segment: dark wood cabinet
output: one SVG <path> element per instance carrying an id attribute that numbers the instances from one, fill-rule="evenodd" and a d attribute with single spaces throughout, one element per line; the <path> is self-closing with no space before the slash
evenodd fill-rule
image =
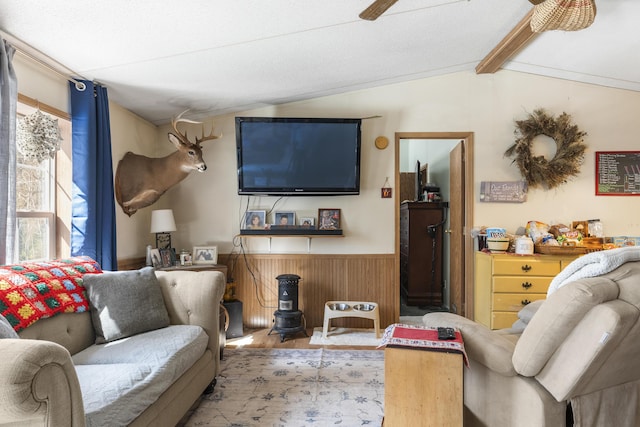
<path id="1" fill-rule="evenodd" d="M 400 273 L 401 291 L 406 299 L 408 305 L 426 306 L 439 308 L 443 306 L 443 244 L 446 209 L 444 203 L 414 202 L 403 202 L 400 207 Z"/>

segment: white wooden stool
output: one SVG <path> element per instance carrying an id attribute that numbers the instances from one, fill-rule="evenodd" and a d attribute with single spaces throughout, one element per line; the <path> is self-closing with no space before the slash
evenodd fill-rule
<path id="1" fill-rule="evenodd" d="M 325 303 L 323 333 L 323 338 L 327 338 L 327 333 L 330 326 L 330 320 L 335 318 L 354 317 L 364 318 L 373 320 L 376 338 L 380 338 L 379 317 L 379 311 L 378 304 L 373 302 L 345 301 L 329 301 Z"/>

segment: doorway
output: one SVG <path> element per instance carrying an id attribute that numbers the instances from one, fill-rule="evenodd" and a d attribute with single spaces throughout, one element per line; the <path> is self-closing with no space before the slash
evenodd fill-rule
<path id="1" fill-rule="evenodd" d="M 473 210 L 473 132 L 412 132 L 410 133 L 396 133 L 395 140 L 396 160 L 395 164 L 396 200 L 396 286 L 397 292 L 401 294 L 400 277 L 400 205 L 402 201 L 400 183 L 401 170 L 413 170 L 417 159 L 426 164 L 430 162 L 429 157 L 432 152 L 432 165 L 427 166 L 427 174 L 432 181 L 437 175 L 438 184 L 441 188 L 443 200 L 448 202 L 447 217 L 443 250 L 443 276 L 444 294 L 443 309 L 468 317 L 473 318 L 473 295 L 472 291 L 473 281 L 473 241 L 469 232 L 472 226 Z M 420 315 L 433 310 L 416 306 L 403 306 L 401 297 L 400 315 Z"/>

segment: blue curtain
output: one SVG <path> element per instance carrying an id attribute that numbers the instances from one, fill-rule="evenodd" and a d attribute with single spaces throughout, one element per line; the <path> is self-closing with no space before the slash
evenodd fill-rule
<path id="1" fill-rule="evenodd" d="M 16 137 L 17 81 L 12 62 L 15 49 L 0 38 L 0 265 L 13 263 L 16 222 Z"/>
<path id="2" fill-rule="evenodd" d="M 81 91 L 76 83 L 70 82 L 72 129 L 72 154 L 73 174 L 71 237 L 71 256 L 84 255 L 89 256 L 96 260 L 104 270 L 117 270 L 115 206 L 114 196 L 110 125 L 107 89 L 90 81 L 78 80 L 87 87 Z"/>

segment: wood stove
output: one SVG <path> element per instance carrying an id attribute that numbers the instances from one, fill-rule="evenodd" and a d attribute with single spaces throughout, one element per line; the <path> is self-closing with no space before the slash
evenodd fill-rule
<path id="1" fill-rule="evenodd" d="M 303 313 L 298 308 L 298 284 L 300 276 L 293 274 L 283 274 L 276 277 L 278 281 L 278 309 L 274 313 L 274 324 L 269 334 L 273 332 L 280 334 L 282 343 L 286 336 L 303 332 L 307 335 L 305 325 L 303 321 Z"/>

